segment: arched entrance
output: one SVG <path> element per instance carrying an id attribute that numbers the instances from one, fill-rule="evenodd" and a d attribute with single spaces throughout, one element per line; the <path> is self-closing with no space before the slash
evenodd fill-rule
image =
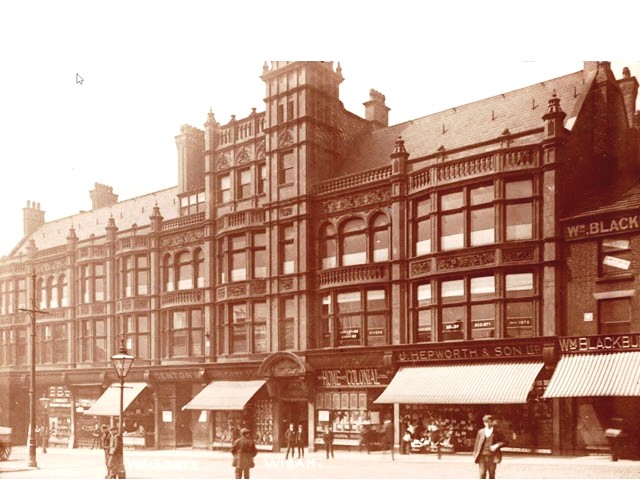
<path id="1" fill-rule="evenodd" d="M 284 434 L 291 422 L 296 427 L 302 425 L 307 438 L 312 438 L 313 430 L 313 415 L 308 414 L 313 407 L 312 401 L 313 397 L 313 380 L 311 376 L 311 367 L 299 356 L 290 352 L 277 352 L 265 358 L 258 371 L 259 376 L 267 379 L 267 388 L 273 400 L 274 420 L 274 451 L 279 451 L 279 449 L 285 447 Z M 311 440 L 308 444 L 312 444 Z"/>

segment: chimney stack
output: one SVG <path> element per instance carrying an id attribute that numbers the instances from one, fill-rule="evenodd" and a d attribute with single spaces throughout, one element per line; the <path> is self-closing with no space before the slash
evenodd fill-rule
<path id="1" fill-rule="evenodd" d="M 36 202 L 27 201 L 27 206 L 23 210 L 23 221 L 24 237 L 29 236 L 45 223 L 45 212 L 40 209 L 40 204 Z"/>
<path id="2" fill-rule="evenodd" d="M 92 205 L 92 210 L 100 209 L 101 208 L 111 206 L 117 203 L 118 195 L 113 193 L 113 188 L 110 186 L 98 183 L 95 183 L 95 188 L 89 192 L 91 197 Z"/>
<path id="3" fill-rule="evenodd" d="M 631 77 L 630 71 L 628 67 L 623 67 L 623 78 L 617 81 L 623 96 L 628 123 L 629 127 L 633 127 L 636 102 L 638 91 L 638 82 L 635 77 Z"/>
<path id="4" fill-rule="evenodd" d="M 388 113 L 390 108 L 385 105 L 385 96 L 379 92 L 371 88 L 370 93 L 370 100 L 362 104 L 365 106 L 365 119 L 369 121 L 377 128 L 384 127 L 388 127 Z"/>

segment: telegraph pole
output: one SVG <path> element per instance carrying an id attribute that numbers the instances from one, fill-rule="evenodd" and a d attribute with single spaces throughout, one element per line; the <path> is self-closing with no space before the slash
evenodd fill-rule
<path id="1" fill-rule="evenodd" d="M 35 397 L 36 383 L 36 370 L 35 366 L 36 360 L 35 350 L 36 322 L 36 313 L 45 314 L 49 312 L 37 308 L 36 301 L 36 279 L 35 266 L 32 266 L 31 281 L 32 279 L 31 298 L 31 309 L 19 308 L 20 311 L 29 313 L 30 319 L 30 375 L 29 398 L 29 451 L 28 466 L 37 468 L 36 453 L 36 433 L 35 429 L 36 415 L 36 401 Z"/>

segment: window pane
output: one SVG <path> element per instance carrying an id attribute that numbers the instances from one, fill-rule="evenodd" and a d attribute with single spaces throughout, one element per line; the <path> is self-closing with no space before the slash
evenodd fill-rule
<path id="1" fill-rule="evenodd" d="M 371 290 L 367 292 L 367 310 L 371 311 L 372 310 L 382 310 L 386 309 L 385 290 Z"/>
<path id="2" fill-rule="evenodd" d="M 441 336 L 443 341 L 460 340 L 464 338 L 464 306 L 458 306 L 456 307 L 447 307 L 442 309 L 442 327 Z"/>
<path id="3" fill-rule="evenodd" d="M 484 245 L 494 243 L 495 241 L 495 228 L 494 224 L 495 220 L 493 207 L 490 208 L 471 210 L 471 228 L 470 241 L 472 246 Z"/>
<path id="4" fill-rule="evenodd" d="M 256 247 L 262 247 L 266 246 L 266 234 L 264 233 L 257 233 L 253 234 L 253 246 Z"/>
<path id="5" fill-rule="evenodd" d="M 481 204 L 488 203 L 494 200 L 494 189 L 493 185 L 488 185 L 475 188 L 471 189 L 470 194 L 470 201 L 471 205 L 477 205 Z"/>
<path id="6" fill-rule="evenodd" d="M 337 294 L 338 312 L 341 313 L 353 312 L 361 310 L 361 295 L 359 291 L 355 292 L 341 293 Z"/>
<path id="7" fill-rule="evenodd" d="M 532 203 L 523 203 L 525 204 L 507 205 L 506 208 L 506 240 L 532 239 Z"/>
<path id="8" fill-rule="evenodd" d="M 486 277 L 476 277 L 471 279 L 470 291 L 472 300 L 476 300 L 483 299 L 493 298 L 495 294 L 495 280 L 493 276 L 488 276 Z"/>
<path id="9" fill-rule="evenodd" d="M 417 233 L 416 250 L 415 254 L 419 256 L 431 253 L 431 221 L 429 218 L 418 222 L 417 227 Z"/>
<path id="10" fill-rule="evenodd" d="M 173 343 L 172 356 L 175 357 L 183 356 L 187 356 L 187 330 L 174 331 L 172 336 Z"/>
<path id="11" fill-rule="evenodd" d="M 239 281 L 247 279 L 246 270 L 246 254 L 243 250 L 242 252 L 232 254 L 231 259 L 231 281 Z"/>
<path id="12" fill-rule="evenodd" d="M 464 300 L 464 281 L 462 280 L 443 281 L 441 289 L 442 293 L 442 298 L 444 302 L 454 302 Z"/>
<path id="13" fill-rule="evenodd" d="M 349 235 L 344 239 L 343 248 L 342 264 L 345 266 L 361 264 L 366 263 L 366 234 L 357 234 L 355 235 Z"/>
<path id="14" fill-rule="evenodd" d="M 600 309 L 599 322 L 603 324 L 612 323 L 629 323 L 631 320 L 630 298 L 620 298 L 616 299 L 600 300 L 599 305 Z"/>
<path id="15" fill-rule="evenodd" d="M 417 296 L 418 306 L 429 305 L 432 301 L 432 295 L 431 284 L 425 284 L 423 285 L 419 285 L 417 289 Z"/>
<path id="16" fill-rule="evenodd" d="M 378 314 L 374 315 L 367 315 L 367 345 L 382 345 L 386 344 L 386 316 L 383 314 Z"/>
<path id="17" fill-rule="evenodd" d="M 186 312 L 179 311 L 177 312 L 173 312 L 172 316 L 173 324 L 172 322 L 172 327 L 174 330 L 187 328 L 187 325 Z"/>
<path id="18" fill-rule="evenodd" d="M 494 338 L 495 334 L 495 305 L 492 303 L 488 304 L 471 305 L 471 335 L 472 339 Z"/>
<path id="19" fill-rule="evenodd" d="M 322 253 L 322 269 L 334 268 L 336 267 L 337 243 L 335 239 L 331 238 L 330 239 L 326 239 L 321 243 Z"/>
<path id="20" fill-rule="evenodd" d="M 448 210 L 460 208 L 464 205 L 464 199 L 462 190 L 457 192 L 450 193 L 448 194 L 442 195 L 440 200 L 441 206 L 441 210 Z"/>
<path id="21" fill-rule="evenodd" d="M 416 204 L 416 215 L 417 217 L 421 217 L 429 214 L 431 210 L 431 203 L 430 198 L 426 198 L 426 199 L 419 200 Z"/>
<path id="22" fill-rule="evenodd" d="M 506 293 L 507 297 L 520 297 L 533 295 L 533 273 L 520 273 L 518 274 L 507 274 L 505 279 L 506 287 Z"/>
<path id="23" fill-rule="evenodd" d="M 532 317 L 533 307 L 532 302 L 512 302 L 507 304 L 506 313 L 506 337 L 528 337 L 532 336 L 533 329 L 532 326 Z"/>
<path id="24" fill-rule="evenodd" d="M 362 319 L 362 315 L 350 315 L 346 316 L 343 316 L 338 319 L 338 344 L 342 346 L 351 345 L 359 345 L 361 337 Z"/>
<path id="25" fill-rule="evenodd" d="M 254 250 L 254 278 L 266 278 L 266 250 Z"/>
<path id="26" fill-rule="evenodd" d="M 387 230 L 382 231 L 378 231 L 374 232 L 373 237 L 373 257 L 374 255 L 373 261 L 376 262 L 387 261 L 389 258 L 389 234 Z"/>
<path id="27" fill-rule="evenodd" d="M 442 215 L 441 220 L 441 227 L 442 231 L 441 242 L 441 250 L 449 250 L 464 247 L 463 222 L 463 213 L 455 213 L 457 214 L 446 215 Z"/>
<path id="28" fill-rule="evenodd" d="M 505 188 L 505 195 L 507 199 L 512 199 L 530 197 L 533 193 L 532 180 L 523 180 L 519 181 L 511 182 L 506 183 Z"/>
<path id="29" fill-rule="evenodd" d="M 432 341 L 432 309 L 426 309 L 418 311 L 417 338 L 417 342 L 428 342 Z"/>

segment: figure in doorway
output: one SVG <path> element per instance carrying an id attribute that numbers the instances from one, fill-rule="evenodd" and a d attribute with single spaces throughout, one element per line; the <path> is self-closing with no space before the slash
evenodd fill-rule
<path id="1" fill-rule="evenodd" d="M 333 432 L 330 426 L 326 426 L 322 436 L 323 442 L 325 446 L 326 458 L 329 459 L 329 455 L 331 455 L 331 458 L 334 458 L 333 444 L 334 438 Z"/>
<path id="2" fill-rule="evenodd" d="M 304 437 L 303 426 L 299 423 L 298 428 L 298 429 L 296 433 L 296 445 L 298 456 L 298 458 L 304 458 L 304 449 L 305 439 Z"/>
<path id="3" fill-rule="evenodd" d="M 287 445 L 287 449 L 286 453 L 285 460 L 287 460 L 290 452 L 293 459 L 294 456 L 296 444 L 297 431 L 296 433 L 295 429 L 294 424 L 290 422 L 289 429 L 285 433 L 285 440 Z"/>

